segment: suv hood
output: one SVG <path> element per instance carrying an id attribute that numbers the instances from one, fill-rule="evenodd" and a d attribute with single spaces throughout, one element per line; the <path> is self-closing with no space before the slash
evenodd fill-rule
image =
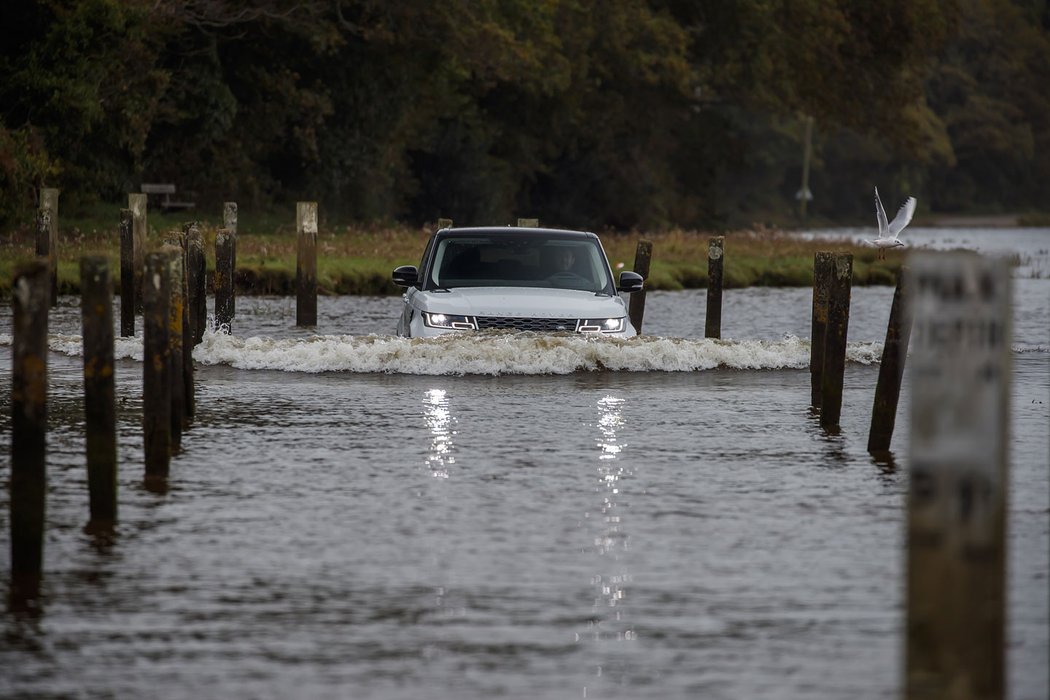
<path id="1" fill-rule="evenodd" d="M 470 316 L 486 316 L 548 318 L 589 318 L 620 317 L 626 315 L 626 306 L 619 296 L 607 297 L 584 291 L 559 289 L 526 287 L 457 287 L 447 292 L 427 291 L 414 295 L 413 304 L 418 310 Z"/>

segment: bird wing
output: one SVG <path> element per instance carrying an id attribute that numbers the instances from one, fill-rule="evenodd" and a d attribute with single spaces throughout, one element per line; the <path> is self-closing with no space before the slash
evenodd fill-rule
<path id="1" fill-rule="evenodd" d="M 888 233 L 895 239 L 899 236 L 900 232 L 909 224 L 913 216 L 917 203 L 915 197 L 909 197 L 901 207 L 894 219 L 888 226 Z"/>
<path id="2" fill-rule="evenodd" d="M 875 199 L 879 238 L 882 238 L 887 235 L 888 223 L 887 216 L 877 190 L 875 186 Z"/>

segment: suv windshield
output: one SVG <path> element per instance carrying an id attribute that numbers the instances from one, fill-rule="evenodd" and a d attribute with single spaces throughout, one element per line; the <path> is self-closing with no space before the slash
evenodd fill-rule
<path id="1" fill-rule="evenodd" d="M 446 236 L 437 241 L 425 286 L 429 288 L 478 287 L 541 287 L 579 290 L 597 293 L 611 293 L 613 287 L 606 258 L 596 239 L 581 236 L 567 237 L 529 235 L 525 236 L 472 234 Z"/>

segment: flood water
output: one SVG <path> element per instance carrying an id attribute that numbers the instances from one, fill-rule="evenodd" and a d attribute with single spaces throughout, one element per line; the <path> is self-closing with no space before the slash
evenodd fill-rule
<path id="1" fill-rule="evenodd" d="M 864 450 L 892 288 L 853 289 L 841 435 L 827 435 L 808 410 L 810 289 L 727 290 L 723 308 L 723 342 L 703 341 L 705 290 L 648 294 L 644 339 L 623 342 L 517 337 L 420 343 L 391 338 L 400 298 L 321 298 L 318 328 L 297 331 L 293 298 L 239 298 L 233 337 L 210 334 L 196 350 L 198 415 L 173 463 L 168 493 L 147 492 L 143 483 L 140 338 L 118 341 L 117 385 L 120 458 L 120 525 L 112 542 L 88 536 L 78 298 L 63 298 L 51 317 L 49 477 L 44 593 L 39 615 L 0 613 L 0 697 L 313 698 L 892 698 L 900 695 L 903 655 L 903 507 L 908 467 L 907 374 L 890 463 L 875 463 Z M 943 247 L 962 245 L 1017 252 L 1009 519 L 1009 698 L 1048 697 L 1050 470 L 1050 230 L 918 231 L 911 240 Z M 0 482 L 10 478 L 11 311 L 0 311 Z M 9 571 L 9 495 L 0 491 L 0 567 Z"/>

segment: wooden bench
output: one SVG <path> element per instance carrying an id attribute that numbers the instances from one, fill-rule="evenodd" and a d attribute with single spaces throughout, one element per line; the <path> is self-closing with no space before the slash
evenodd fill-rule
<path id="1" fill-rule="evenodd" d="M 176 201 L 172 197 L 176 192 L 176 185 L 168 183 L 143 183 L 140 188 L 141 193 L 149 195 L 162 195 L 159 205 L 163 211 L 168 211 L 178 209 L 191 209 L 195 207 L 195 202 L 185 201 Z"/>

